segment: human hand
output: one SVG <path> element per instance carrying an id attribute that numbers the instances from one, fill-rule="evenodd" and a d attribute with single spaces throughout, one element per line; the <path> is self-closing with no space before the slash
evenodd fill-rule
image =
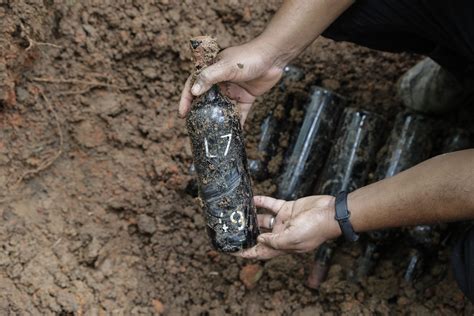
<path id="1" fill-rule="evenodd" d="M 224 50 L 217 56 L 217 62 L 201 71 L 197 76 L 193 85 L 192 80 L 192 75 L 188 78 L 183 89 L 179 105 L 179 115 L 184 118 L 190 109 L 193 97 L 201 95 L 211 88 L 215 84 L 219 84 L 221 91 L 231 99 L 235 101 L 243 124 L 252 105 L 255 99 L 272 88 L 281 78 L 284 65 L 278 65 L 277 52 L 269 45 L 258 38 L 250 42 L 239 46 L 230 47 Z"/>
<path id="2" fill-rule="evenodd" d="M 258 220 L 259 226 L 265 229 L 270 229 L 271 218 L 275 216 L 272 232 L 261 234 L 258 238 L 258 244 L 252 248 L 244 250 L 234 254 L 234 255 L 249 259 L 269 259 L 287 253 L 301 253 L 313 250 L 326 241 L 338 237 L 341 233 L 338 223 L 334 218 L 335 212 L 335 198 L 331 196 L 312 196 L 299 199 L 295 201 L 285 201 L 263 196 L 255 196 L 254 201 L 255 205 L 266 209 L 272 212 L 272 214 L 258 214 Z"/>

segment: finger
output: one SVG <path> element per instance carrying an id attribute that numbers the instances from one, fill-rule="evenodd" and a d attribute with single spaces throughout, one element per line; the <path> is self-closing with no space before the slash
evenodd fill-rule
<path id="1" fill-rule="evenodd" d="M 229 97 L 230 99 L 235 100 L 239 103 L 249 104 L 253 103 L 256 98 L 256 97 L 249 92 L 238 84 L 229 82 L 223 82 L 225 83 L 220 84 L 221 89 L 225 95 Z"/>
<path id="2" fill-rule="evenodd" d="M 195 82 L 191 89 L 191 91 L 194 96 L 198 96 L 210 89 L 212 85 L 220 82 L 233 80 L 236 76 L 239 70 L 239 68 L 235 65 L 228 64 L 225 60 L 221 60 L 216 63 L 207 67 L 200 72 L 196 78 Z"/>
<path id="3" fill-rule="evenodd" d="M 282 232 L 278 233 L 266 233 L 259 235 L 258 239 L 258 242 L 277 250 L 290 250 L 294 248 L 294 243 L 291 242 L 292 239 L 288 229 Z"/>
<path id="4" fill-rule="evenodd" d="M 275 224 L 276 220 L 274 215 L 266 214 L 259 214 L 257 215 L 258 223 L 259 227 L 267 229 L 271 229 L 273 228 L 271 224 L 273 218 L 273 226 L 275 226 Z"/>
<path id="5" fill-rule="evenodd" d="M 243 126 L 250 110 L 254 101 L 255 101 L 256 97 L 249 92 L 244 88 L 238 84 L 229 82 L 222 82 L 224 83 L 219 83 L 219 87 L 224 94 L 231 99 L 237 101 L 237 107 L 239 112 L 241 124 Z"/>
<path id="6" fill-rule="evenodd" d="M 285 200 L 273 199 L 275 198 L 264 196 L 254 196 L 254 202 L 257 207 L 261 207 L 271 211 L 272 213 L 277 214 L 278 214 L 279 210 L 283 207 L 286 202 Z"/>
<path id="7" fill-rule="evenodd" d="M 261 244 L 257 244 L 257 245 L 253 247 L 233 254 L 235 256 L 236 256 L 248 259 L 266 260 L 281 255 L 286 253 L 283 251 L 273 249 Z"/>
<path id="8" fill-rule="evenodd" d="M 180 117 L 184 118 L 189 111 L 190 109 L 193 98 L 193 96 L 191 92 L 191 84 L 192 76 L 189 76 L 184 86 L 181 96 L 179 104 L 178 112 Z"/>
<path id="9" fill-rule="evenodd" d="M 238 103 L 237 106 L 239 110 L 241 126 L 244 126 L 246 119 L 251 108 L 252 107 L 252 103 Z"/>

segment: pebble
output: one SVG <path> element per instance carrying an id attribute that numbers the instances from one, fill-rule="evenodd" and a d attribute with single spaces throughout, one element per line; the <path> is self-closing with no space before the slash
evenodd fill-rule
<path id="1" fill-rule="evenodd" d="M 263 267 L 257 264 L 249 264 L 251 265 L 247 265 L 242 268 L 239 275 L 240 279 L 247 289 L 251 289 L 255 288 L 255 287 L 262 276 L 263 274 Z"/>
<path id="2" fill-rule="evenodd" d="M 163 314 L 165 310 L 165 307 L 163 303 L 158 299 L 153 299 L 152 302 L 153 307 L 156 313 L 159 315 Z"/>
<path id="3" fill-rule="evenodd" d="M 153 234 L 156 230 L 156 226 L 155 222 L 153 218 L 147 215 L 143 214 L 142 214 L 138 216 L 138 218 L 137 223 L 139 231 L 142 233 L 147 234 Z"/>

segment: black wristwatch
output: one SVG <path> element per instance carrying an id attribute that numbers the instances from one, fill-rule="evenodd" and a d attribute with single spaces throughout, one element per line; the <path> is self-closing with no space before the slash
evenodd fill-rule
<path id="1" fill-rule="evenodd" d="M 335 219 L 338 223 L 343 234 L 346 240 L 351 242 L 355 242 L 359 239 L 359 235 L 355 232 L 352 225 L 350 221 L 350 212 L 347 205 L 347 197 L 348 193 L 345 191 L 341 191 L 336 197 L 335 204 Z"/>

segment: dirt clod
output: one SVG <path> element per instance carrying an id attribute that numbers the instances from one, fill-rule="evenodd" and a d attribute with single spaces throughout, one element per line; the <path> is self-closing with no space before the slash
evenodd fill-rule
<path id="1" fill-rule="evenodd" d="M 146 234 L 152 234 L 156 231 L 156 227 L 154 218 L 144 214 L 142 214 L 138 216 L 138 218 L 137 223 L 139 231 Z"/>
<path id="2" fill-rule="evenodd" d="M 239 276 L 240 279 L 247 289 L 251 289 L 255 288 L 258 282 L 261 278 L 263 274 L 263 267 L 257 264 L 252 264 L 244 266 L 240 271 Z"/>
<path id="3" fill-rule="evenodd" d="M 159 315 L 163 314 L 165 311 L 165 307 L 163 303 L 158 299 L 154 299 L 153 301 L 152 299 L 152 303 L 155 313 L 157 313 Z"/>

